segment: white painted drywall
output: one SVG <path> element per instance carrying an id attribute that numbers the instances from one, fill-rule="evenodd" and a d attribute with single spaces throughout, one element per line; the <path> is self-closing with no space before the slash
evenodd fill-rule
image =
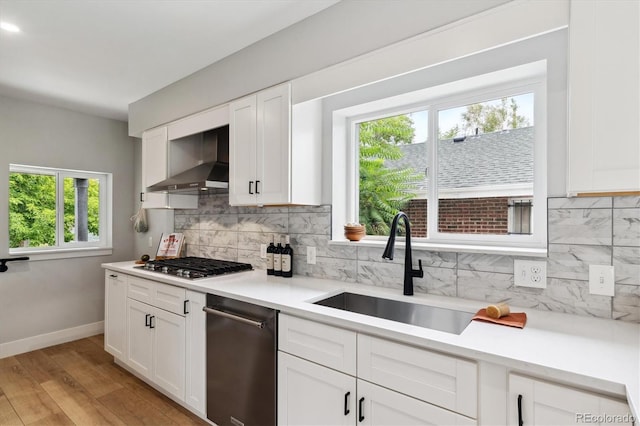
<path id="1" fill-rule="evenodd" d="M 509 0 L 344 0 L 339 3 L 246 48 L 193 74 L 129 105 L 129 134 L 139 137 L 144 130 L 157 126 L 282 82 L 300 77 L 427 31 L 492 8 Z"/>
<path id="2" fill-rule="evenodd" d="M 129 220 L 134 208 L 134 140 L 127 135 L 127 123 L 98 117 L 27 101 L 0 96 L 0 257 L 8 257 L 8 180 L 10 163 L 107 172 L 113 173 L 113 255 L 10 263 L 8 271 L 0 274 L 0 345 L 19 340 L 104 321 L 104 274 L 100 263 L 131 259 L 133 255 L 133 231 Z"/>

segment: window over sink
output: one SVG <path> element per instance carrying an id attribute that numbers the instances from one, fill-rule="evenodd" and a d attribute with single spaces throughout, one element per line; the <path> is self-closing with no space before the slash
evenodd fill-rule
<path id="1" fill-rule="evenodd" d="M 367 227 L 366 241 L 384 240 L 388 235 L 390 222 L 397 211 L 405 211 L 411 220 L 412 236 L 418 245 L 440 244 L 488 246 L 546 249 L 546 61 L 535 62 L 351 106 L 333 112 L 334 147 L 334 172 L 339 143 L 345 143 L 345 195 L 339 194 L 334 181 L 334 208 L 339 216 L 342 210 L 346 222 L 361 222 Z M 341 238 L 334 227 L 333 240 Z"/>
<path id="2" fill-rule="evenodd" d="M 42 254 L 84 252 L 85 257 L 89 251 L 94 254 L 97 249 L 107 249 L 111 243 L 111 173 L 104 173 L 11 164 L 9 175 L 9 254 Z"/>

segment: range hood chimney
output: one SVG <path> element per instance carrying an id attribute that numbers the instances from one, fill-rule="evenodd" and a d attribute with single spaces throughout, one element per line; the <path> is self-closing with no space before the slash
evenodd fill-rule
<path id="1" fill-rule="evenodd" d="M 220 128 L 205 132 L 203 135 L 203 142 L 214 137 L 216 141 L 216 160 L 212 161 L 207 161 L 148 187 L 147 190 L 151 192 L 159 192 L 178 193 L 204 191 L 211 188 L 228 189 L 229 185 L 229 126 L 224 126 Z"/>

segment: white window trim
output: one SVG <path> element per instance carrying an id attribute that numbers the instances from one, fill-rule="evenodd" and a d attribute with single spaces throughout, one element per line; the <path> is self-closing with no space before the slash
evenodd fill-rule
<path id="1" fill-rule="evenodd" d="M 546 60 L 535 62 L 439 86 L 333 111 L 332 135 L 333 139 L 332 222 L 332 243 L 345 244 L 342 227 L 345 223 L 357 222 L 357 143 L 357 122 L 401 114 L 421 109 L 446 109 L 448 105 L 457 106 L 499 97 L 501 93 L 512 94 L 534 92 L 534 113 L 535 117 L 533 225 L 534 235 L 482 235 L 441 233 L 437 231 L 437 221 L 428 221 L 428 238 L 412 238 L 412 247 L 420 250 L 459 251 L 538 256 L 546 255 L 547 239 L 547 177 L 546 140 L 547 131 Z M 357 244 L 378 246 L 384 244 L 386 237 L 369 236 Z M 430 174 L 437 173 L 437 157 L 428 151 Z M 435 114 L 430 114 L 429 132 L 431 141 L 437 129 Z M 437 217 L 437 203 L 429 203 L 428 217 Z M 435 194 L 435 179 L 430 179 L 429 194 Z M 433 150 L 433 144 L 427 144 L 429 150 Z"/>
<path id="2" fill-rule="evenodd" d="M 7 248 L 10 256 L 21 256 L 28 255 L 31 260 L 47 260 L 51 259 L 111 255 L 112 251 L 112 173 L 86 171 L 15 164 L 10 164 L 9 172 L 27 173 L 52 175 L 56 177 L 56 246 L 46 247 L 27 247 Z M 80 178 L 97 179 L 100 183 L 100 240 L 96 242 L 64 242 L 64 217 L 58 213 L 64 202 L 63 185 L 63 179 L 68 177 L 73 178 Z"/>

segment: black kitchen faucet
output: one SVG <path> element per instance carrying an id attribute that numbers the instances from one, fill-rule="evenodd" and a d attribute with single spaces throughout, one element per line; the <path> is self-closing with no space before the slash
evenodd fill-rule
<path id="1" fill-rule="evenodd" d="M 413 277 L 417 277 L 422 278 L 424 275 L 421 259 L 418 260 L 419 268 L 416 270 L 412 268 L 411 237 L 409 218 L 404 212 L 398 212 L 395 216 L 392 222 L 389 238 L 385 249 L 382 258 L 391 260 L 393 259 L 395 240 L 397 229 L 397 224 L 400 218 L 404 220 L 406 234 L 405 239 L 405 254 L 404 277 L 404 286 L 403 295 L 413 295 Z"/>

